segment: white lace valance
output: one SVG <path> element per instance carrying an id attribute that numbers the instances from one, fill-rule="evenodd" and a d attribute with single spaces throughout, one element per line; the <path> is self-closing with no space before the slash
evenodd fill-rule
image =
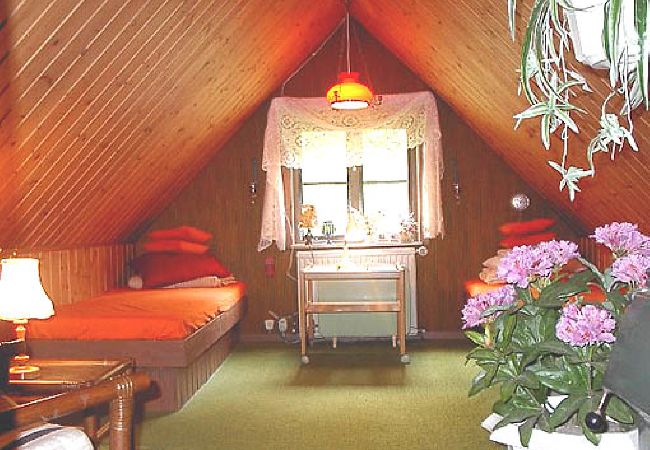
<path id="1" fill-rule="evenodd" d="M 371 129 L 402 129 L 406 131 L 407 147 L 411 148 L 423 144 L 423 180 L 422 229 L 426 238 L 434 237 L 443 232 L 443 224 L 440 187 L 443 167 L 437 106 L 433 94 L 429 92 L 414 93 L 383 96 L 383 103 L 377 107 L 354 111 L 332 110 L 324 98 L 300 98 L 282 97 L 273 99 L 268 113 L 263 152 L 262 167 L 267 173 L 263 207 L 262 228 L 258 250 L 266 249 L 275 239 L 277 247 L 281 250 L 285 250 L 287 229 L 283 186 L 280 167 L 301 168 L 303 144 L 308 144 L 304 139 L 318 139 L 318 131 L 346 131 L 346 160 L 348 166 L 362 165 L 364 148 L 373 145 Z"/>

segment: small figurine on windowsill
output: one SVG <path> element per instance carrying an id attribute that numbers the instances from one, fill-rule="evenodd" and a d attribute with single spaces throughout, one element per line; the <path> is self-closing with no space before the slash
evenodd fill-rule
<path id="1" fill-rule="evenodd" d="M 400 226 L 399 238 L 400 242 L 405 243 L 414 241 L 416 237 L 417 233 L 418 222 L 416 221 L 413 213 L 410 213 L 409 217 L 401 221 Z"/>
<path id="2" fill-rule="evenodd" d="M 317 216 L 315 206 L 308 204 L 304 204 L 301 209 L 301 213 L 299 219 L 299 227 L 303 228 L 307 228 L 307 232 L 304 236 L 304 244 L 310 247 L 313 243 L 313 236 L 310 229 L 316 227 L 317 223 Z"/>

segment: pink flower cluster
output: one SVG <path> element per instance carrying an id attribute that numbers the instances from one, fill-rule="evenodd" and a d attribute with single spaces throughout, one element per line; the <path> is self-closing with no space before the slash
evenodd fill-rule
<path id="1" fill-rule="evenodd" d="M 640 253 L 646 256 L 650 256 L 650 238 L 638 231 L 638 225 L 627 222 L 613 222 L 613 223 L 596 228 L 592 236 L 597 242 L 605 245 L 617 255 L 632 253 Z"/>
<path id="2" fill-rule="evenodd" d="M 574 304 L 569 304 L 564 307 L 560 318 L 556 325 L 556 334 L 557 338 L 568 344 L 575 346 L 584 346 L 592 344 L 605 343 L 613 343 L 616 339 L 613 334 L 615 326 L 615 321 L 610 312 L 593 305 L 586 305 L 579 307 Z"/>
<path id="3" fill-rule="evenodd" d="M 501 305 L 511 305 L 515 299 L 515 291 L 512 286 L 506 285 L 499 289 L 478 295 L 475 297 L 469 298 L 466 304 L 463 308 L 462 313 L 463 329 L 471 328 L 486 323 L 491 317 L 482 317 L 483 312 L 492 306 Z M 493 317 L 499 316 L 500 312 L 496 312 Z"/>
<path id="4" fill-rule="evenodd" d="M 552 240 L 532 246 L 523 246 L 515 247 L 505 256 L 500 261 L 497 271 L 497 276 L 508 283 L 515 284 L 519 287 L 526 288 L 529 284 L 531 280 L 537 277 L 547 277 L 551 275 L 554 269 L 558 269 L 567 263 L 571 259 L 579 256 L 577 244 L 569 241 L 560 241 Z"/>
<path id="5" fill-rule="evenodd" d="M 641 255 L 641 254 L 632 253 L 615 260 L 612 266 L 612 276 L 623 283 L 631 283 L 637 286 L 644 286 L 647 279 L 647 273 L 650 268 L 650 257 Z"/>

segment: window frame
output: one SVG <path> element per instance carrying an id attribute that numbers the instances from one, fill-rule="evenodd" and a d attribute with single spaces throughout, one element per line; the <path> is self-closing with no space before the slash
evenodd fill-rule
<path id="1" fill-rule="evenodd" d="M 407 156 L 408 177 L 407 181 L 409 200 L 409 211 L 414 214 L 416 222 L 421 223 L 422 188 L 421 184 L 422 176 L 422 162 L 423 144 L 413 147 L 406 148 Z M 293 226 L 292 230 L 294 242 L 298 243 L 302 241 L 300 234 L 299 221 L 300 213 L 303 202 L 302 181 L 302 169 L 290 169 L 291 191 Z M 347 167 L 347 207 L 351 206 L 364 213 L 363 178 L 363 166 Z M 326 240 L 321 231 L 321 227 L 311 230 L 315 240 Z M 342 232 L 332 236 L 332 242 L 343 242 L 345 238 L 345 230 L 341 230 Z M 422 233 L 421 226 L 418 226 L 415 238 L 419 243 L 422 239 Z M 312 184 L 340 184 L 341 182 L 334 183 L 309 183 Z"/>

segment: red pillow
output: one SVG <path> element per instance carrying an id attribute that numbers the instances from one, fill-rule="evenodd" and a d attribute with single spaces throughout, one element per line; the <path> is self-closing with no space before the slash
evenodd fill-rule
<path id="1" fill-rule="evenodd" d="M 180 226 L 175 228 L 157 230 L 150 232 L 148 236 L 150 240 L 182 240 L 200 243 L 204 243 L 208 241 L 212 238 L 212 234 L 210 233 L 191 226 Z"/>
<path id="2" fill-rule="evenodd" d="M 544 241 L 552 240 L 556 238 L 556 234 L 552 232 L 542 233 L 529 235 L 525 236 L 512 236 L 504 239 L 500 241 L 501 247 L 506 248 L 511 248 L 516 246 L 529 245 L 534 245 Z"/>
<path id="3" fill-rule="evenodd" d="M 541 218 L 522 222 L 511 222 L 500 225 L 499 230 L 504 237 L 513 236 L 519 236 L 542 232 L 546 230 L 550 227 L 555 224 L 555 220 L 551 218 Z"/>
<path id="4" fill-rule="evenodd" d="M 155 253 L 165 252 L 174 253 L 184 253 L 203 254 L 208 252 L 208 246 L 200 243 L 182 240 L 169 240 L 154 240 L 145 242 L 143 245 L 144 250 L 148 252 Z"/>
<path id="5" fill-rule="evenodd" d="M 209 254 L 191 254 L 183 253 L 179 254 L 167 253 L 146 253 L 136 258 L 132 264 L 133 269 L 143 278 L 143 288 L 157 287 L 181 282 L 205 276 L 217 276 L 222 278 L 230 276 L 231 272 L 218 260 L 213 256 Z"/>

